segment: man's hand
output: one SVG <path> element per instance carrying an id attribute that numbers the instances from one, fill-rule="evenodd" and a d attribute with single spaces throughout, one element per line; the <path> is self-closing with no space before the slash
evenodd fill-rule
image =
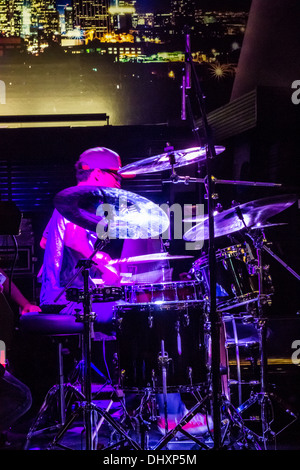
<path id="1" fill-rule="evenodd" d="M 71 248 L 79 253 L 84 258 L 88 259 L 91 255 L 93 251 L 91 247 L 88 242 L 86 230 L 81 227 L 75 225 L 75 224 L 70 223 L 67 224 L 64 241 L 65 245 Z M 101 252 L 97 252 L 93 258 L 101 274 L 102 279 L 106 285 L 119 285 L 120 281 L 120 277 L 116 268 L 108 265 L 111 258 L 107 253 Z"/>
<path id="2" fill-rule="evenodd" d="M 25 304 L 21 310 L 21 313 L 22 315 L 26 313 L 33 312 L 41 312 L 41 308 L 36 305 L 35 305 L 28 303 L 26 304 Z"/>
<path id="3" fill-rule="evenodd" d="M 100 270 L 102 274 L 102 279 L 105 285 L 111 285 L 115 286 L 120 284 L 120 277 L 118 271 L 114 267 L 109 265 L 110 260 L 111 262 L 111 258 L 107 253 L 101 252 L 99 252 L 95 255 L 94 260 L 97 264 L 98 269 Z"/>

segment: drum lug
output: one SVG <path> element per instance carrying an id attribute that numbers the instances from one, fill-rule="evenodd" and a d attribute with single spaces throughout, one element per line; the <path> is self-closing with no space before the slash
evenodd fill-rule
<path id="1" fill-rule="evenodd" d="M 123 319 L 122 317 L 118 317 L 117 319 L 116 315 L 113 319 L 113 323 L 117 330 L 121 331 L 122 327 L 122 323 Z"/>
<path id="2" fill-rule="evenodd" d="M 185 326 L 189 326 L 190 322 L 190 317 L 188 313 L 186 313 L 184 314 Z"/>
<path id="3" fill-rule="evenodd" d="M 149 328 L 153 328 L 153 316 L 150 312 L 148 316 L 148 324 Z"/>

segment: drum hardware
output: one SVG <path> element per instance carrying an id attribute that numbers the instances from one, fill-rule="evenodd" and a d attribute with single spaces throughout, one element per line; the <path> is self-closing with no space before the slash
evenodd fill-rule
<path id="1" fill-rule="evenodd" d="M 58 429 L 65 425 L 66 419 L 66 413 L 74 399 L 77 400 L 84 400 L 84 396 L 74 385 L 64 382 L 63 359 L 63 346 L 61 337 L 63 333 L 63 329 L 57 338 L 58 359 L 59 383 L 51 388 L 47 393 L 38 413 L 27 434 L 24 450 L 28 450 L 30 443 L 34 437 L 45 432 L 50 432 Z M 59 417 L 59 421 L 52 426 L 49 426 L 41 429 L 40 426 L 43 421 L 43 418 L 49 408 L 50 409 L 53 402 L 58 402 Z M 54 337 L 55 341 L 56 337 Z"/>
<path id="2" fill-rule="evenodd" d="M 275 395 L 274 393 L 270 393 L 267 380 L 268 375 L 267 370 L 268 364 L 266 348 L 267 338 L 267 333 L 265 309 L 270 303 L 269 295 L 265 293 L 265 282 L 262 256 L 262 252 L 265 251 L 270 254 L 276 259 L 298 279 L 300 279 L 300 276 L 296 273 L 285 263 L 270 250 L 266 245 L 266 240 L 264 232 L 260 230 L 251 231 L 248 227 L 242 212 L 238 211 L 237 215 L 241 220 L 246 230 L 246 234 L 252 241 L 256 250 L 258 271 L 258 285 L 259 293 L 257 301 L 258 317 L 257 326 L 259 337 L 260 363 L 260 391 L 254 395 L 245 403 L 240 405 L 239 410 L 241 413 L 257 402 L 260 407 L 260 417 L 262 429 L 260 438 L 266 449 L 269 442 L 275 440 L 277 433 L 272 430 L 271 426 L 274 419 L 272 411 L 270 416 L 269 410 L 272 410 L 272 399 L 282 406 L 283 400 Z M 291 422 L 285 428 L 292 424 L 298 417 L 284 406 L 284 411 L 292 417 Z"/>
<path id="3" fill-rule="evenodd" d="M 92 402 L 91 383 L 91 342 L 93 327 L 94 315 L 91 309 L 91 294 L 89 290 L 89 273 L 90 269 L 94 263 L 91 258 L 79 261 L 76 268 L 78 268 L 77 275 L 81 272 L 83 275 L 84 285 L 82 302 L 83 306 L 83 314 L 78 315 L 77 320 L 83 324 L 83 346 L 84 368 L 84 400 L 81 401 L 77 409 L 73 412 L 68 421 L 60 430 L 50 445 L 49 449 L 56 447 L 68 448 L 59 443 L 60 441 L 71 425 L 82 412 L 84 421 L 85 433 L 86 450 L 95 450 L 95 436 L 93 432 L 93 425 L 95 413 L 101 417 L 101 419 L 105 419 L 118 434 L 124 438 L 123 442 L 128 442 L 134 450 L 139 450 L 140 447 L 110 415 L 108 411 L 100 409 Z M 97 250 L 106 242 L 97 244 Z"/>
<path id="4" fill-rule="evenodd" d="M 165 351 L 164 340 L 161 340 L 161 350 L 158 356 L 158 363 L 161 368 L 162 372 L 162 376 L 163 398 L 164 409 L 165 427 L 165 434 L 169 433 L 168 432 L 168 411 L 167 390 L 167 367 L 170 361 L 172 361 L 172 358 L 169 358 L 168 353 Z"/>
<path id="5" fill-rule="evenodd" d="M 104 286 L 100 288 L 90 288 L 89 291 L 91 298 L 93 302 L 110 302 L 124 299 L 124 291 L 122 287 L 112 286 Z M 66 293 L 66 299 L 73 302 L 82 303 L 86 294 L 82 289 L 74 288 L 67 288 Z M 79 314 L 78 321 L 82 321 L 82 319 Z"/>
<path id="6" fill-rule="evenodd" d="M 250 316 L 241 314 L 235 315 L 225 315 L 223 317 L 224 330 L 225 334 L 223 346 L 226 352 L 227 362 L 227 377 L 231 403 L 237 407 L 243 403 L 243 387 L 250 387 L 252 392 L 253 388 L 260 385 L 258 368 L 259 350 L 259 339 L 256 324 L 257 320 Z M 235 371 L 235 377 L 232 376 L 231 365 Z M 237 391 L 237 397 L 234 397 L 233 388 Z M 246 378 L 242 377 L 242 373 L 246 374 Z"/>

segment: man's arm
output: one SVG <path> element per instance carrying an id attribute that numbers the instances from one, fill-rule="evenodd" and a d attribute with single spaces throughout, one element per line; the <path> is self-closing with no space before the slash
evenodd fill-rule
<path id="1" fill-rule="evenodd" d="M 22 314 L 28 312 L 39 311 L 40 313 L 41 309 L 38 306 L 31 304 L 25 297 L 18 288 L 13 282 L 9 283 L 8 277 L 6 279 L 3 284 L 3 292 L 7 294 L 9 294 L 9 285 L 10 283 L 10 296 L 13 301 L 21 308 L 21 312 Z M 5 272 L 0 268 L 0 272 L 6 276 Z"/>
<path id="2" fill-rule="evenodd" d="M 93 251 L 90 245 L 89 246 L 86 230 L 72 223 L 68 223 L 66 229 L 64 241 L 65 245 L 80 253 L 84 259 L 88 259 L 92 255 Z M 107 285 L 119 285 L 120 279 L 117 270 L 113 267 L 108 265 L 111 258 L 107 253 L 99 252 L 93 257 L 93 261 L 96 263 L 97 267 L 101 273 L 103 282 Z"/>

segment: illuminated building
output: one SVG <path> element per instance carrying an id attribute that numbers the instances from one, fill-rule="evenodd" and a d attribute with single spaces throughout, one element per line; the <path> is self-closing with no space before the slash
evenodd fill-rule
<path id="1" fill-rule="evenodd" d="M 195 23 L 195 16 L 196 4 L 197 4 L 196 0 L 171 0 L 172 23 L 176 27 L 181 28 L 186 25 L 191 26 Z"/>
<path id="2" fill-rule="evenodd" d="M 110 16 L 113 29 L 119 31 L 128 32 L 132 27 L 132 22 L 133 16 L 136 11 L 135 7 L 136 1 L 134 0 L 130 1 L 116 0 L 115 5 L 111 5 L 109 9 Z"/>
<path id="3" fill-rule="evenodd" d="M 64 9 L 65 31 L 67 33 L 73 30 L 73 10 L 72 6 L 66 5 Z"/>
<path id="4" fill-rule="evenodd" d="M 94 37 L 100 37 L 104 34 L 110 32 L 110 26 L 108 9 L 109 5 L 109 0 L 73 0 L 73 12 L 74 26 L 79 28 L 85 32 L 93 30 L 94 34 Z"/>
<path id="5" fill-rule="evenodd" d="M 0 0 L 0 30 L 2 35 L 9 36 L 16 36 L 20 37 L 21 33 L 22 25 L 22 16 L 23 0 Z"/>
<path id="6" fill-rule="evenodd" d="M 27 1 L 24 1 L 22 12 L 22 25 L 21 36 L 24 37 L 29 37 L 31 28 L 31 7 L 30 0 L 25 0 Z"/>
<path id="7" fill-rule="evenodd" d="M 45 35 L 52 34 L 59 31 L 59 13 L 56 9 L 56 0 L 42 0 L 44 1 L 36 0 L 31 0 L 31 23 L 32 31 L 35 32 L 38 30 L 42 30 Z"/>

